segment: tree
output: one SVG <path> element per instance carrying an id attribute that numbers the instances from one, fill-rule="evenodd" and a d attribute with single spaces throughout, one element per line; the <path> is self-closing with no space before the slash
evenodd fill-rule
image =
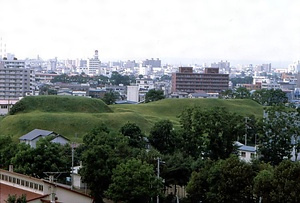
<path id="1" fill-rule="evenodd" d="M 234 97 L 237 99 L 246 99 L 250 98 L 250 94 L 249 90 L 248 90 L 244 87 L 239 87 L 239 89 L 238 87 L 234 93 Z"/>
<path id="2" fill-rule="evenodd" d="M 271 194 L 270 192 L 271 199 L 271 202 L 284 202 L 288 203 L 299 202 L 300 200 L 300 166 L 299 162 L 291 162 L 290 160 L 286 160 L 282 162 L 276 167 L 275 166 L 273 183 L 272 185 L 273 187 Z"/>
<path id="3" fill-rule="evenodd" d="M 165 98 L 163 90 L 158 90 L 152 89 L 150 90 L 146 93 L 145 100 L 146 103 L 160 100 Z"/>
<path id="4" fill-rule="evenodd" d="M 62 172 L 67 172 L 60 176 L 60 181 L 64 181 L 65 177 L 69 176 L 69 172 L 71 167 L 71 149 L 69 145 L 63 146 L 57 143 L 53 143 L 50 141 L 54 138 L 50 137 L 42 138 L 37 142 L 36 148 L 31 148 L 27 145 L 23 143 L 19 144 L 17 148 L 17 152 L 11 160 L 14 166 L 14 171 L 39 178 L 43 178 L 47 175 L 44 174 L 45 171 Z M 65 150 L 66 147 L 69 150 Z"/>
<path id="5" fill-rule="evenodd" d="M 139 160 L 131 159 L 124 163 L 119 164 L 113 171 L 112 179 L 112 183 L 110 184 L 108 189 L 105 194 L 110 198 L 116 202 L 121 201 L 126 203 L 126 202 L 130 203 L 149 202 L 151 197 L 158 195 L 162 185 L 162 180 L 157 178 L 155 174 L 152 166 Z"/>
<path id="6" fill-rule="evenodd" d="M 236 151 L 234 143 L 237 139 L 238 135 L 244 134 L 244 121 L 242 117 L 234 113 L 229 112 L 223 108 L 216 108 L 204 110 L 198 107 L 197 107 L 184 111 L 180 116 L 183 129 L 185 144 L 188 153 L 192 153 L 196 152 L 199 154 L 193 154 L 193 156 L 199 156 L 203 155 L 208 157 L 214 160 L 227 158 Z M 192 144 L 193 148 L 189 149 Z"/>
<path id="7" fill-rule="evenodd" d="M 247 77 L 239 77 L 231 78 L 230 80 L 232 83 L 234 87 L 238 84 L 252 84 L 253 82 L 253 77 L 249 76 L 245 76 Z"/>
<path id="8" fill-rule="evenodd" d="M 173 130 L 173 125 L 171 121 L 167 120 L 163 120 L 156 122 L 150 131 L 149 140 L 150 144 L 163 154 L 171 153 L 175 151 L 176 137 L 175 133 Z"/>
<path id="9" fill-rule="evenodd" d="M 127 142 L 128 140 L 122 135 L 117 134 L 113 134 L 108 130 L 106 126 L 102 124 L 84 136 L 83 141 L 86 146 L 86 150 L 82 153 L 82 160 L 83 166 L 79 172 L 82 177 L 84 182 L 86 182 L 96 203 L 102 203 L 103 199 L 104 191 L 108 189 L 109 184 L 111 183 L 111 179 L 112 171 L 117 165 L 125 161 L 129 157 L 131 156 L 131 152 Z"/>
<path id="10" fill-rule="evenodd" d="M 260 90 L 256 90 L 252 95 L 252 99 L 262 105 L 269 106 L 276 106 L 281 105 L 287 103 L 288 99 L 285 93 L 280 89 L 275 89 L 277 90 L 272 89 L 268 90 L 266 89 L 262 89 Z"/>
<path id="11" fill-rule="evenodd" d="M 290 159 L 292 155 L 293 144 L 292 143 L 292 138 L 295 136 L 299 136 L 298 130 L 299 126 L 300 120 L 296 121 L 297 117 L 295 112 L 290 112 L 284 109 L 284 107 L 275 107 L 265 110 L 265 115 L 263 121 L 263 131 L 260 136 L 260 142 L 259 151 L 261 155 L 260 159 L 266 162 L 270 162 L 273 165 L 277 165 L 284 159 Z"/>
<path id="12" fill-rule="evenodd" d="M 139 148 L 144 148 L 146 143 L 145 143 L 144 139 L 144 135 L 142 133 L 140 128 L 134 123 L 127 123 L 121 127 L 120 131 L 122 135 L 129 138 L 129 146 Z"/>
<path id="13" fill-rule="evenodd" d="M 225 160 L 219 160 L 215 162 L 208 160 L 199 170 L 199 172 L 193 172 L 193 173 L 187 187 L 187 191 L 192 202 L 237 202 L 235 203 L 244 202 L 253 202 L 252 188 L 252 184 L 255 174 L 252 169 L 251 165 L 239 160 L 239 158 L 235 156 L 231 156 L 231 157 Z"/>
<path id="14" fill-rule="evenodd" d="M 221 92 L 219 97 L 225 99 L 233 99 L 234 98 L 234 94 L 232 89 L 228 89 L 226 90 L 225 90 Z"/>
<path id="15" fill-rule="evenodd" d="M 27 202 L 26 197 L 26 195 L 24 194 L 20 195 L 22 196 L 17 197 L 17 195 L 10 195 L 9 193 L 8 198 L 5 202 L 8 203 L 25 203 Z"/>
<path id="16" fill-rule="evenodd" d="M 115 102 L 119 97 L 118 93 L 114 92 L 110 91 L 112 92 L 107 92 L 105 93 L 103 98 L 101 99 L 108 105 L 110 105 L 115 103 Z"/>
<path id="17" fill-rule="evenodd" d="M 267 202 L 271 202 L 271 193 L 273 189 L 274 170 L 273 169 L 271 166 L 269 169 L 265 169 L 260 171 L 256 176 L 254 179 L 254 193 L 258 198 L 262 200 L 263 203 Z"/>
<path id="18" fill-rule="evenodd" d="M 130 84 L 130 77 L 126 75 L 124 76 L 123 76 L 117 72 L 115 71 L 113 71 L 111 76 L 110 81 L 113 85 L 117 85 L 122 84 L 125 86 Z"/>
<path id="19" fill-rule="evenodd" d="M 8 136 L 4 136 L 0 135 L 0 168 L 8 168 L 11 163 L 11 158 L 15 156 L 16 152 L 17 144 L 13 142 L 12 138 Z"/>

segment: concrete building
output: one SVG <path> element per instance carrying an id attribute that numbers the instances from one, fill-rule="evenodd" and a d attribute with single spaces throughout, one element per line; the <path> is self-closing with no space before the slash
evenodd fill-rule
<path id="1" fill-rule="evenodd" d="M 153 59 L 148 60 L 150 59 L 145 59 L 147 60 L 143 61 L 142 65 L 143 67 L 148 66 L 157 67 L 161 67 L 161 61 L 158 57 L 156 60 L 152 58 Z"/>
<path id="2" fill-rule="evenodd" d="M 34 90 L 35 74 L 33 69 L 27 68 L 25 66 L 25 61 L 14 58 L 15 59 L 0 60 L 0 99 L 18 99 L 27 95 L 34 95 Z"/>
<path id="3" fill-rule="evenodd" d="M 138 102 L 139 102 L 139 87 L 137 86 L 127 86 L 127 101 Z"/>
<path id="4" fill-rule="evenodd" d="M 91 75 L 99 75 L 101 74 L 100 67 L 101 62 L 98 57 L 98 50 L 95 50 L 95 53 L 94 58 L 92 58 L 88 59 L 88 64 L 87 62 L 88 68 L 88 74 Z"/>
<path id="5" fill-rule="evenodd" d="M 192 67 L 179 67 L 179 72 L 173 73 L 172 74 L 172 92 L 183 92 L 192 93 L 203 90 L 204 92 L 209 93 L 218 93 L 224 90 L 227 90 L 229 86 L 229 75 L 227 74 L 220 74 L 218 68 L 205 68 L 205 69 L 204 73 L 194 73 Z"/>

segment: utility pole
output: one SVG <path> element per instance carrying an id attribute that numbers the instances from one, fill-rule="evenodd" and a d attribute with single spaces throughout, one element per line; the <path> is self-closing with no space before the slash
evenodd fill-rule
<path id="1" fill-rule="evenodd" d="M 157 177 L 159 180 L 160 176 L 160 159 L 158 156 L 157 161 Z M 159 203 L 159 193 L 157 196 L 157 203 Z"/>
<path id="2" fill-rule="evenodd" d="M 74 147 L 75 143 L 73 142 L 71 146 L 72 148 L 72 161 L 71 176 L 71 190 L 73 190 L 73 183 L 74 179 L 73 181 L 74 166 Z"/>
<path id="3" fill-rule="evenodd" d="M 245 145 L 247 145 L 247 121 L 248 117 L 245 117 Z"/>

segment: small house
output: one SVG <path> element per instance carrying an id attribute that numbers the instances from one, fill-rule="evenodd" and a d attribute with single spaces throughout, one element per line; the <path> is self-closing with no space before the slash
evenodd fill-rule
<path id="1" fill-rule="evenodd" d="M 36 144 L 39 139 L 42 138 L 49 136 L 52 136 L 53 138 L 51 141 L 51 142 L 56 143 L 58 143 L 62 145 L 69 143 L 69 139 L 52 131 L 43 130 L 39 129 L 35 129 L 20 137 L 19 139 L 21 143 L 23 142 L 30 145 L 32 148 L 36 148 Z"/>

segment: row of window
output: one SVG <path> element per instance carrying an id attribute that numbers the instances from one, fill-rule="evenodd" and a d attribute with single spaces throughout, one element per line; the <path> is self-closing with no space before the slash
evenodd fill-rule
<path id="1" fill-rule="evenodd" d="M 8 175 L 1 174 L 0 179 L 1 181 L 1 179 L 5 181 L 20 185 L 26 187 L 37 190 L 42 191 L 43 191 L 43 185 L 32 182 L 17 178 L 13 177 L 12 177 Z"/>
<path id="2" fill-rule="evenodd" d="M 241 152 L 241 157 L 246 157 L 246 152 Z M 255 153 L 251 153 L 250 156 L 250 158 L 255 158 Z"/>

